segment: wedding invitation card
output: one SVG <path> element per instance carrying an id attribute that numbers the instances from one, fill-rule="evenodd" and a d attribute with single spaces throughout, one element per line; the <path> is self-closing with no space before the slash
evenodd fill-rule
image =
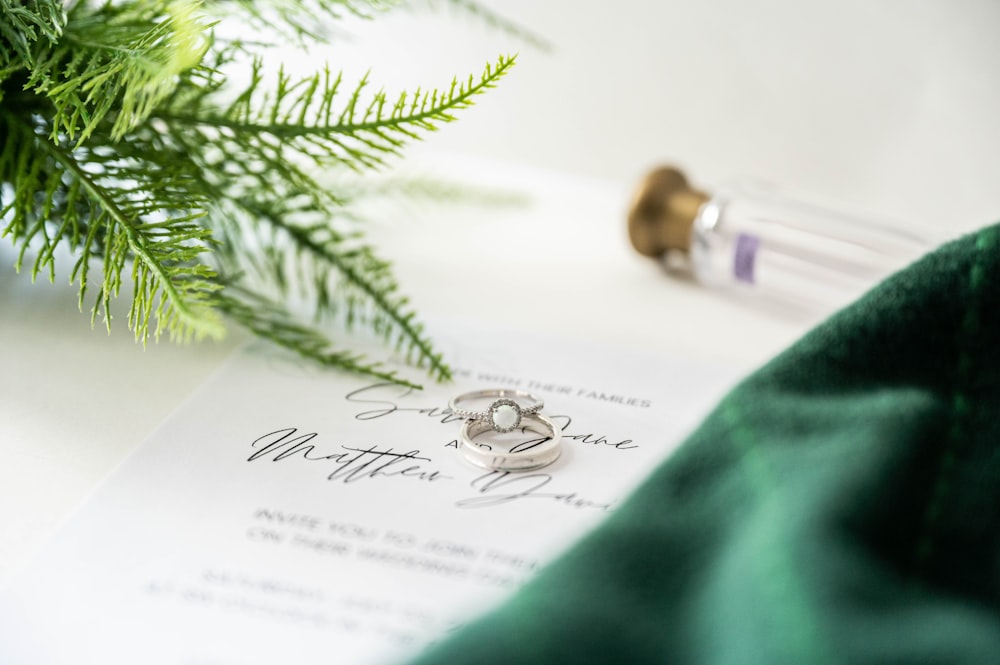
<path id="1" fill-rule="evenodd" d="M 7 665 L 98 663 L 105 665 L 365 664 L 399 662 L 501 600 L 616 507 L 707 412 L 737 378 L 735 369 L 674 357 L 659 358 L 520 333 L 489 331 L 452 325 L 438 335 L 455 368 L 456 382 L 417 390 L 307 365 L 253 347 L 242 351 L 204 385 L 115 471 L 68 521 L 48 547 L 0 590 L 0 661 Z M 544 414 L 563 431 L 562 454 L 554 464 L 535 471 L 505 472 L 474 467 L 459 454 L 461 420 L 448 410 L 449 399 L 461 392 L 488 388 L 518 389 L 544 399 Z"/>

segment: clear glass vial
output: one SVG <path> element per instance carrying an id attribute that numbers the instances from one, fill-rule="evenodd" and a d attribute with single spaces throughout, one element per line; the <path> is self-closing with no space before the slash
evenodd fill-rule
<path id="1" fill-rule="evenodd" d="M 639 187 L 629 213 L 628 225 L 631 242 L 640 254 L 663 259 L 679 253 L 687 258 L 686 266 L 698 282 L 719 288 L 756 293 L 797 306 L 820 310 L 845 304 L 885 277 L 926 252 L 933 245 L 930 240 L 891 223 L 855 215 L 787 197 L 760 186 L 740 185 L 724 187 L 710 195 L 691 187 L 682 171 L 664 166 L 649 173 Z"/>

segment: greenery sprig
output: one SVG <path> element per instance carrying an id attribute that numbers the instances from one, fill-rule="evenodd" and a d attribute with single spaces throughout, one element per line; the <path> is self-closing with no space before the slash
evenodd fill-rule
<path id="1" fill-rule="evenodd" d="M 449 121 L 508 73 L 516 58 L 502 55 L 479 75 L 453 80 L 449 86 L 389 95 L 372 87 L 368 75 L 351 84 L 329 67 L 298 78 L 283 69 L 268 77 L 261 43 L 216 38 L 217 23 L 234 17 L 262 23 L 277 16 L 278 28 L 305 44 L 324 42 L 321 19 L 378 11 L 377 4 L 296 0 L 197 2 L 193 0 L 78 1 L 65 7 L 60 0 L 0 0 L 0 230 L 17 251 L 16 268 L 54 280 L 60 248 L 75 258 L 69 280 L 79 286 L 80 305 L 111 326 L 111 303 L 125 291 L 132 295 L 127 324 L 141 343 L 164 335 L 179 340 L 222 337 L 228 320 L 314 361 L 406 384 L 397 373 L 331 340 L 327 321 L 371 331 L 437 381 L 449 378 L 449 369 L 418 323 L 388 265 L 361 237 L 351 205 L 351 192 L 334 192 L 315 175 L 337 169 L 366 173 L 382 167 L 409 142 Z M 250 80 L 239 90 L 230 83 L 231 72 L 242 67 Z"/>

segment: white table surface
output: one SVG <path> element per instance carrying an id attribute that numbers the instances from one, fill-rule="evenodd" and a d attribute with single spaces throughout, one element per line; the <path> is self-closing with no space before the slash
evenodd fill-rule
<path id="1" fill-rule="evenodd" d="M 494 209 L 428 206 L 386 216 L 372 223 L 369 236 L 390 260 L 417 310 L 429 316 L 471 317 L 659 353 L 679 353 L 753 368 L 795 339 L 814 322 L 809 317 L 782 317 L 665 276 L 657 265 L 632 253 L 625 234 L 624 215 L 634 181 L 651 165 L 667 161 L 683 165 L 707 188 L 733 176 L 748 175 L 953 235 L 1000 218 L 1000 124 L 995 122 L 1000 101 L 994 63 L 1000 62 L 1000 6 L 988 0 L 803 3 L 791 0 L 749 3 L 726 0 L 687 4 L 645 2 L 595 3 L 514 0 L 487 4 L 542 33 L 557 46 L 553 53 L 541 53 L 460 13 L 396 14 L 352 28 L 352 42 L 331 51 L 333 61 L 367 69 L 390 89 L 405 84 L 447 82 L 454 73 L 473 71 L 498 52 L 521 51 L 520 62 L 509 79 L 460 119 L 415 150 L 408 169 L 523 192 L 531 203 Z M 0 499 L 0 575 L 26 560 L 83 498 L 240 343 L 239 332 L 220 344 L 137 346 L 122 324 L 109 336 L 76 310 L 75 290 L 65 285 L 65 269 L 55 285 L 13 274 L 10 246 L 0 246 Z M 492 307 L 472 306 L 489 293 Z"/>

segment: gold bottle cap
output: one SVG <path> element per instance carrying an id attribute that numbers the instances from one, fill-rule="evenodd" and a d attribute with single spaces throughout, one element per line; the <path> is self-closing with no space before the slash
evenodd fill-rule
<path id="1" fill-rule="evenodd" d="M 638 252 L 646 256 L 659 257 L 669 250 L 688 251 L 691 245 L 692 226 L 700 208 L 709 198 L 707 194 L 691 187 L 682 171 L 672 167 L 659 167 L 648 173 L 638 187 L 628 214 L 628 229 L 631 243 Z"/>

